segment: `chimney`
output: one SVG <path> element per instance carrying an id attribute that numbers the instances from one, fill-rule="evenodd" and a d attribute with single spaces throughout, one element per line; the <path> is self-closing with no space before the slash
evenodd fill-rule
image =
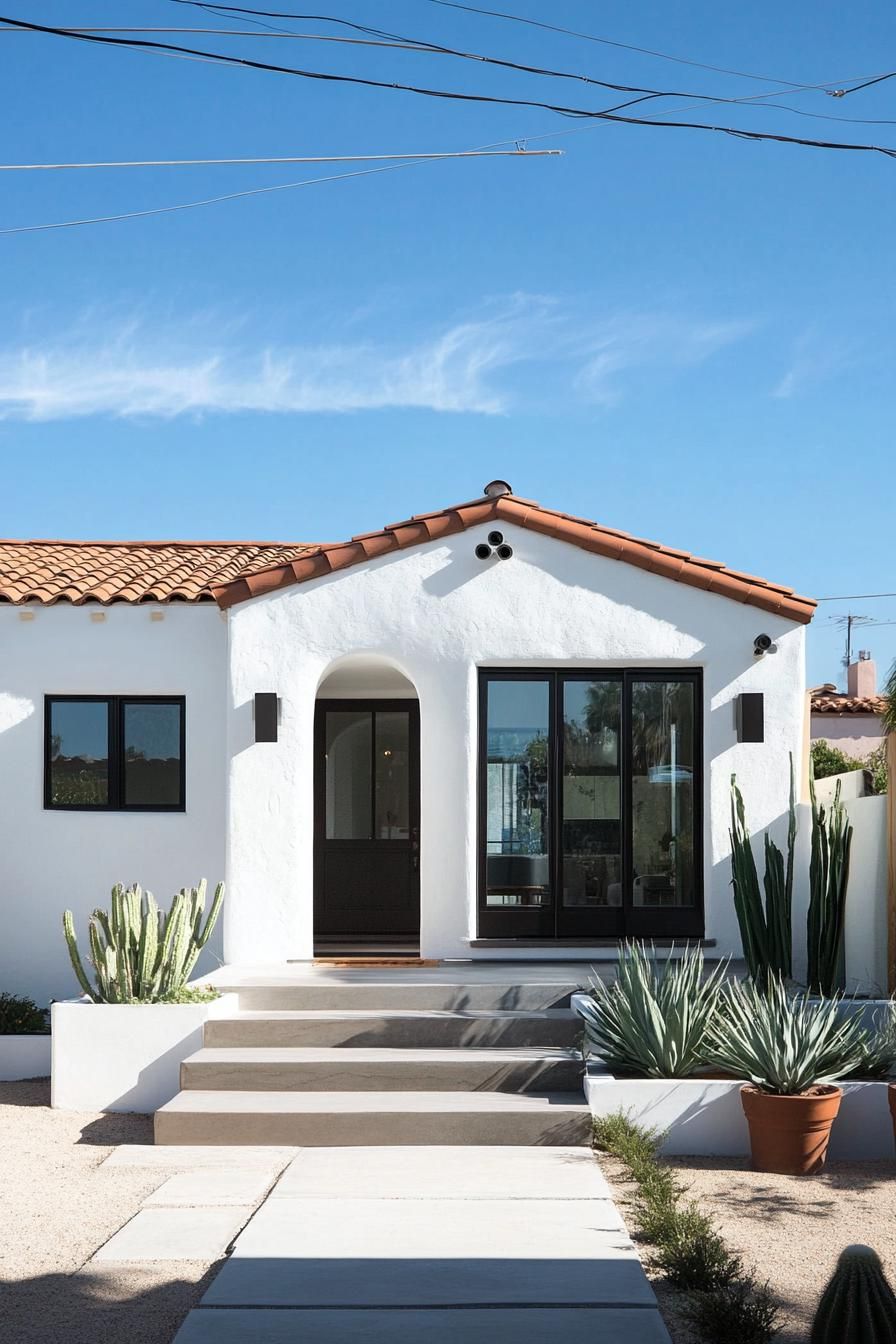
<path id="1" fill-rule="evenodd" d="M 876 680 L 876 666 L 869 651 L 861 650 L 858 654 L 858 660 L 847 667 L 847 693 L 850 698 L 866 698 L 877 695 Z"/>

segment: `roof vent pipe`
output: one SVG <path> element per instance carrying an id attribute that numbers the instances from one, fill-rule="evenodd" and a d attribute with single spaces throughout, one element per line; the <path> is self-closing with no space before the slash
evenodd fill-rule
<path id="1" fill-rule="evenodd" d="M 494 498 L 512 494 L 512 488 L 508 482 L 498 479 L 490 482 L 484 486 L 483 493 L 484 497 Z"/>

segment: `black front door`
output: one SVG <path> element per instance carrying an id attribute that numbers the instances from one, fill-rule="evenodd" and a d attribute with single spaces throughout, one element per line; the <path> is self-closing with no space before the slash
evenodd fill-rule
<path id="1" fill-rule="evenodd" d="M 315 935 L 319 937 L 415 937 L 419 932 L 419 706 L 415 700 L 330 700 L 317 703 L 315 730 Z"/>

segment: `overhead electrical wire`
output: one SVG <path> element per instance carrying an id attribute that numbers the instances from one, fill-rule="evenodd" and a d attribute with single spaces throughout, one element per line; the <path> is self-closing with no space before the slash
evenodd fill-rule
<path id="1" fill-rule="evenodd" d="M 313 80 L 414 93 L 418 95 L 456 101 L 491 105 L 532 107 L 576 118 L 600 120 L 629 125 L 710 131 L 746 140 L 765 141 L 831 150 L 877 153 L 896 159 L 896 147 L 846 142 L 820 140 L 691 121 L 668 121 L 619 115 L 619 108 L 596 110 L 529 99 L 518 99 L 450 90 L 442 90 L 390 81 L 375 80 L 363 77 L 302 69 L 148 40 L 127 39 L 73 32 L 68 29 L 34 23 L 0 15 L 0 22 L 28 30 L 80 41 L 130 49 L 171 51 L 216 60 L 222 63 Z M 625 92 L 631 86 L 612 86 Z"/>
<path id="2" fill-rule="evenodd" d="M 81 169 L 147 168 L 194 166 L 308 164 L 322 164 L 379 161 L 430 161 L 487 157 L 537 157 L 562 155 L 565 151 L 548 149 L 530 151 L 523 148 L 508 150 L 477 150 L 454 152 L 410 153 L 327 156 L 282 156 L 198 159 L 79 162 L 43 163 L 22 164 L 0 163 L 0 172 Z"/>

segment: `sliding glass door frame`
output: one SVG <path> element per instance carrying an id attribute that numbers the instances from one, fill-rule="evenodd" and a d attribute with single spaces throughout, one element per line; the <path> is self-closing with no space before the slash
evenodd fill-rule
<path id="1" fill-rule="evenodd" d="M 656 668 L 485 668 L 479 670 L 478 705 L 477 818 L 478 936 L 482 939 L 531 939 L 590 942 L 623 938 L 700 939 L 704 934 L 703 729 L 703 682 L 701 669 Z M 487 846 L 488 686 L 497 681 L 545 682 L 549 690 L 548 815 L 550 903 L 539 907 L 496 907 L 487 905 Z M 694 903 L 688 906 L 635 906 L 633 898 L 633 786 L 632 685 L 647 682 L 680 682 L 693 686 L 693 774 L 692 778 Z M 622 903 L 617 906 L 563 906 L 563 822 L 564 736 L 563 687 L 566 681 L 620 683 L 621 705 L 619 740 Z"/>

